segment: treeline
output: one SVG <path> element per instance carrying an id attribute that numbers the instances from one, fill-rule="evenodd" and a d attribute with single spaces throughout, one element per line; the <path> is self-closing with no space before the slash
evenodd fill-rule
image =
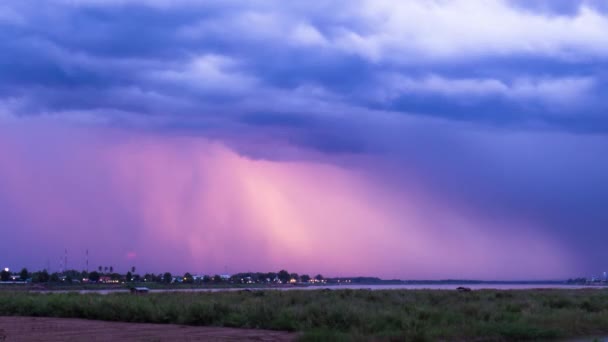
<path id="1" fill-rule="evenodd" d="M 0 281 L 6 282 L 9 281 L 17 281 L 37 283 L 57 282 L 80 282 L 83 280 L 89 280 L 89 277 L 96 272 L 89 273 L 85 271 L 70 270 L 59 273 L 59 272 L 50 273 L 46 270 L 34 272 L 29 272 L 27 268 L 23 268 L 19 273 L 11 273 L 5 269 L 0 272 Z M 120 274 L 115 273 L 111 275 L 118 279 L 122 278 Z"/>
<path id="2" fill-rule="evenodd" d="M 103 267 L 99 266 L 98 271 L 87 272 L 87 271 L 68 270 L 60 273 L 56 272 L 50 273 L 46 270 L 34 272 L 30 272 L 25 268 L 18 273 L 12 273 L 7 270 L 2 270 L 0 274 L 0 281 L 23 281 L 35 283 L 57 283 L 62 282 L 66 283 L 97 282 L 109 283 L 132 282 L 171 283 L 200 284 L 218 284 L 222 283 L 241 284 L 270 284 L 275 283 L 279 284 L 296 283 L 312 283 L 325 282 L 326 280 L 322 275 L 318 274 L 313 277 L 307 274 L 300 275 L 296 273 L 291 273 L 285 270 L 281 270 L 277 272 L 255 272 L 239 273 L 232 275 L 194 275 L 188 272 L 183 275 L 174 275 L 169 272 L 157 274 L 147 273 L 142 276 L 135 272 L 135 266 L 125 274 L 121 274 L 114 271 L 113 267 Z"/>
<path id="3" fill-rule="evenodd" d="M 170 283 L 174 282 L 181 283 L 194 283 L 198 284 L 221 283 L 244 284 L 295 283 L 321 282 L 324 281 L 324 277 L 318 273 L 314 278 L 306 274 L 300 275 L 296 273 L 291 273 L 285 270 L 277 272 L 257 272 L 239 273 L 232 275 L 193 275 L 190 273 L 186 273 L 182 276 L 175 276 L 168 272 L 163 274 L 145 274 L 142 279 L 144 282 L 155 282 Z"/>

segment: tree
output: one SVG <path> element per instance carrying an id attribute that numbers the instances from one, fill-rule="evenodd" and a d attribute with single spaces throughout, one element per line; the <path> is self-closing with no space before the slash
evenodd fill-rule
<path id="1" fill-rule="evenodd" d="M 320 282 L 324 280 L 322 279 L 324 279 L 322 275 L 319 274 L 315 276 L 315 279 Z"/>
<path id="2" fill-rule="evenodd" d="M 213 278 L 213 281 L 216 283 L 221 283 L 223 279 L 222 278 L 221 276 L 216 274 Z"/>
<path id="3" fill-rule="evenodd" d="M 108 268 L 106 265 L 104 268 L 104 273 L 107 273 L 108 272 Z"/>
<path id="4" fill-rule="evenodd" d="M 59 274 L 55 272 L 56 273 L 51 274 L 50 279 L 51 282 L 59 282 L 60 280 Z"/>
<path id="5" fill-rule="evenodd" d="M 190 273 L 186 272 L 184 275 L 183 280 L 184 283 L 193 283 L 194 280 L 192 275 Z"/>
<path id="6" fill-rule="evenodd" d="M 29 279 L 29 273 L 27 269 L 28 268 L 23 268 L 20 273 L 20 279 L 23 281 L 27 281 L 25 280 Z"/>
<path id="7" fill-rule="evenodd" d="M 310 280 L 311 279 L 309 275 L 305 274 L 303 275 L 301 275 L 300 280 L 301 278 L 301 282 L 306 283 L 308 283 Z"/>
<path id="8" fill-rule="evenodd" d="M 50 277 L 47 271 L 45 270 L 42 271 L 33 273 L 32 276 L 32 281 L 35 283 L 44 283 L 48 282 Z"/>
<path id="9" fill-rule="evenodd" d="M 266 278 L 269 279 L 270 282 L 274 282 L 274 281 L 277 276 L 277 274 L 273 272 L 270 272 L 266 274 Z"/>
<path id="10" fill-rule="evenodd" d="M 0 272 L 0 280 L 3 281 L 9 281 L 10 279 L 10 272 L 4 269 Z"/>
<path id="11" fill-rule="evenodd" d="M 110 266 L 109 271 L 110 269 L 110 273 L 113 273 L 114 271 L 113 266 Z"/>
<path id="12" fill-rule="evenodd" d="M 131 282 L 133 277 L 132 278 L 132 274 L 129 270 L 129 272 L 127 272 L 126 276 L 126 280 L 127 282 Z"/>
<path id="13" fill-rule="evenodd" d="M 134 274 L 136 270 L 135 266 L 132 266 L 131 268 L 131 272 Z"/>
<path id="14" fill-rule="evenodd" d="M 299 277 L 297 273 L 293 273 L 291 274 L 290 275 L 290 281 L 293 280 L 295 280 L 295 282 L 299 282 Z"/>
<path id="15" fill-rule="evenodd" d="M 89 281 L 94 282 L 98 282 L 100 278 L 100 274 L 98 272 L 94 271 L 88 275 L 88 277 Z"/>
<path id="16" fill-rule="evenodd" d="M 207 284 L 211 282 L 212 280 L 210 276 L 208 275 L 204 275 L 203 278 L 203 283 Z"/>
<path id="17" fill-rule="evenodd" d="M 167 272 L 165 274 L 164 272 L 163 278 L 163 282 L 167 283 L 171 283 L 173 279 L 172 275 L 170 274 L 172 273 Z"/>
<path id="18" fill-rule="evenodd" d="M 286 283 L 289 282 L 290 278 L 290 274 L 286 270 L 282 270 L 278 272 L 278 278 L 282 283 Z"/>

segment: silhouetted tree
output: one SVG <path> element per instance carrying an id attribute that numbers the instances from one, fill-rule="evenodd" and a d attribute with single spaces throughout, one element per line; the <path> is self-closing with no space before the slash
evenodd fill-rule
<path id="1" fill-rule="evenodd" d="M 285 283 L 289 282 L 290 278 L 290 274 L 286 270 L 282 270 L 278 272 L 277 276 L 279 280 L 283 283 Z"/>
<path id="2" fill-rule="evenodd" d="M 42 271 L 33 273 L 32 276 L 32 281 L 36 283 L 45 283 L 49 281 L 50 277 L 47 271 L 45 270 Z"/>
<path id="3" fill-rule="evenodd" d="M 319 274 L 315 276 L 315 279 L 318 281 L 322 281 L 324 279 L 322 275 L 320 274 Z"/>
<path id="4" fill-rule="evenodd" d="M 88 277 L 89 281 L 94 282 L 98 282 L 100 278 L 100 274 L 98 272 L 94 271 L 90 273 L 89 273 Z"/>
<path id="5" fill-rule="evenodd" d="M 60 280 L 59 274 L 55 272 L 56 273 L 51 274 L 50 279 L 51 282 L 59 282 Z"/>
<path id="6" fill-rule="evenodd" d="M 310 280 L 311 279 L 309 275 L 305 274 L 300 276 L 301 282 L 306 283 L 308 283 Z"/>
<path id="7" fill-rule="evenodd" d="M 29 277 L 29 273 L 27 269 L 28 268 L 23 268 L 20 273 L 20 278 L 22 281 L 26 281 Z"/>
<path id="8" fill-rule="evenodd" d="M 113 273 L 114 271 L 113 266 L 110 266 L 109 271 L 110 269 L 110 273 Z"/>
<path id="9" fill-rule="evenodd" d="M 126 276 L 126 280 L 127 282 L 131 282 L 133 277 L 132 278 L 132 274 L 129 270 L 129 272 L 127 272 Z"/>
<path id="10" fill-rule="evenodd" d="M 221 283 L 223 279 L 222 278 L 221 276 L 216 274 L 213 278 L 213 281 L 216 283 Z"/>
<path id="11" fill-rule="evenodd" d="M 10 272 L 3 269 L 0 273 L 0 280 L 3 281 L 9 281 L 10 279 Z"/>
<path id="12" fill-rule="evenodd" d="M 136 270 L 135 266 L 132 266 L 131 268 L 131 272 L 134 274 Z"/>
<path id="13" fill-rule="evenodd" d="M 271 282 L 272 282 L 277 278 L 277 274 L 273 272 L 270 272 L 265 275 L 265 277 Z"/>
<path id="14" fill-rule="evenodd" d="M 206 275 L 204 275 L 203 278 L 203 283 L 207 284 L 211 282 L 212 280 L 212 278 L 210 276 Z"/>
<path id="15" fill-rule="evenodd" d="M 163 282 L 167 283 L 171 283 L 173 278 L 172 277 L 171 273 L 167 272 L 165 274 L 164 272 L 163 278 Z"/>
<path id="16" fill-rule="evenodd" d="M 183 281 L 185 283 L 193 283 L 194 280 L 192 275 L 188 272 L 184 274 Z"/>
<path id="17" fill-rule="evenodd" d="M 103 268 L 101 267 L 103 266 L 99 266 L 98 269 L 99 273 L 101 273 Z"/>
<path id="18" fill-rule="evenodd" d="M 293 280 L 295 280 L 295 282 L 299 282 L 299 277 L 297 273 L 293 273 L 291 274 L 290 275 L 290 281 Z"/>

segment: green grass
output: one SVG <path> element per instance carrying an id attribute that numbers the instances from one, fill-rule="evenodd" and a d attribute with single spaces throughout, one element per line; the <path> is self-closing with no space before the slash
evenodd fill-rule
<path id="1" fill-rule="evenodd" d="M 100 295 L 94 294 L 40 294 L 4 291 L 0 293 L 0 315 L 70 317 L 113 321 L 163 323 L 271 329 L 303 332 L 301 339 L 305 341 L 344 340 L 397 340 L 420 341 L 441 339 L 540 340 L 608 334 L 608 292 L 601 290 L 573 290 L 475 291 L 467 293 L 451 291 L 399 290 L 372 291 L 366 290 L 301 291 L 288 291 L 221 292 L 215 293 L 163 293 L 138 296 L 127 294 Z"/>

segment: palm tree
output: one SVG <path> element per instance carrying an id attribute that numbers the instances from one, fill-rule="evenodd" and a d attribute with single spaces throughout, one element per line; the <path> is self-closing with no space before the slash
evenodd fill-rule
<path id="1" fill-rule="evenodd" d="M 136 269 L 134 265 L 133 267 L 132 265 L 131 271 L 134 275 Z"/>
<path id="2" fill-rule="evenodd" d="M 106 265 L 104 268 L 104 273 L 107 273 L 108 269 L 108 268 Z"/>
<path id="3" fill-rule="evenodd" d="M 101 274 L 103 267 L 101 266 L 99 266 L 98 269 L 98 270 Z"/>
<path id="4" fill-rule="evenodd" d="M 113 266 L 110 266 L 110 273 L 113 273 Z"/>

